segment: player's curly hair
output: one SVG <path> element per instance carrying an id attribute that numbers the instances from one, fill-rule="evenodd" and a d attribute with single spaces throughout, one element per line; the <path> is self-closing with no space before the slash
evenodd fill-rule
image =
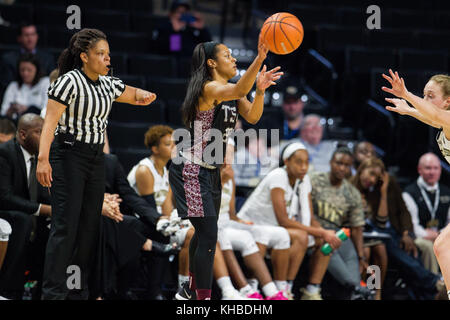
<path id="1" fill-rule="evenodd" d="M 161 139 L 165 136 L 169 134 L 171 135 L 173 133 L 173 129 L 171 127 L 164 125 L 156 125 L 151 127 L 150 127 L 145 134 L 144 142 L 147 148 L 150 149 L 154 146 L 158 146 L 160 143 Z"/>

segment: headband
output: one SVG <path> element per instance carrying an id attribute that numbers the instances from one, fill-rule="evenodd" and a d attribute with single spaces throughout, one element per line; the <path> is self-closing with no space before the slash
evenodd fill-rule
<path id="1" fill-rule="evenodd" d="M 211 42 L 206 42 L 202 43 L 203 48 L 204 48 L 206 59 L 212 58 L 213 56 L 214 49 L 215 47 L 218 43 L 213 41 L 209 41 Z"/>
<path id="2" fill-rule="evenodd" d="M 306 148 L 302 143 L 298 142 L 294 142 L 286 147 L 286 148 L 283 152 L 282 157 L 283 161 L 287 159 L 298 150 L 306 150 Z"/>

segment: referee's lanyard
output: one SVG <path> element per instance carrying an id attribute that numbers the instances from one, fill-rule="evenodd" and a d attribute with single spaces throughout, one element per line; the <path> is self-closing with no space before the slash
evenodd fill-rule
<path id="1" fill-rule="evenodd" d="M 419 188 L 426 205 L 429 212 L 430 212 L 431 216 L 431 220 L 427 223 L 427 227 L 437 231 L 438 229 L 439 221 L 435 218 L 436 212 L 438 208 L 439 205 L 440 191 L 439 185 L 437 186 L 434 203 L 433 207 L 431 206 L 431 202 L 429 197 L 427 193 L 421 184 L 418 183 Z"/>

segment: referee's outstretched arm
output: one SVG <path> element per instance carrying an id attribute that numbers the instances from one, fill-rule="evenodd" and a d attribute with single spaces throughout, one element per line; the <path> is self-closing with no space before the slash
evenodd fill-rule
<path id="1" fill-rule="evenodd" d="M 153 102 L 156 98 L 156 94 L 150 92 L 145 90 L 133 87 L 126 85 L 124 92 L 116 99 L 117 102 L 126 103 L 134 105 L 148 105 Z"/>

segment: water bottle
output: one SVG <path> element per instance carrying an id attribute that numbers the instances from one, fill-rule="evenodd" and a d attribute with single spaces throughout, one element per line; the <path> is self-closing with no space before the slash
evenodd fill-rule
<path id="1" fill-rule="evenodd" d="M 32 300 L 31 285 L 30 287 L 31 283 L 30 282 L 26 282 L 28 283 L 25 283 L 24 288 L 24 292 L 22 300 Z"/>
<path id="2" fill-rule="evenodd" d="M 348 228 L 343 228 L 336 232 L 336 237 L 337 237 L 342 241 L 343 241 L 347 240 L 350 236 L 350 229 Z M 321 252 L 325 255 L 329 255 L 333 250 L 329 243 L 325 243 L 321 248 Z"/>

